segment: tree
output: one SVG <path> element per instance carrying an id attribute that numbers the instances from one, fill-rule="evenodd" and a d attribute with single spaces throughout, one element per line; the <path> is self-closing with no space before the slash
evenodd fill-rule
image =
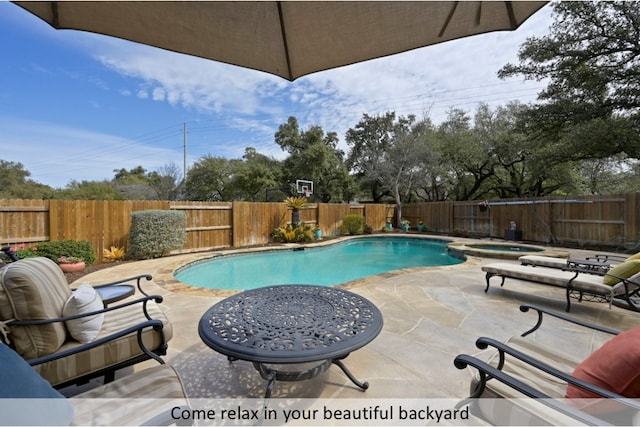
<path id="1" fill-rule="evenodd" d="M 383 115 L 371 116 L 365 113 L 360 121 L 355 127 L 347 131 L 345 140 L 350 149 L 346 163 L 349 169 L 360 183 L 363 190 L 369 191 L 372 202 L 379 202 L 390 192 L 382 190 L 383 184 L 370 173 L 380 165 L 384 156 L 392 141 L 396 117 L 394 112 L 388 112 Z"/>
<path id="2" fill-rule="evenodd" d="M 633 158 L 640 158 L 640 86 L 637 79 L 640 74 L 640 4 L 635 1 L 612 2 L 596 1 L 573 2 L 566 1 L 553 4 L 554 20 L 549 36 L 529 38 L 519 49 L 519 65 L 507 64 L 497 73 L 501 77 L 521 75 L 530 80 L 549 80 L 548 86 L 539 95 L 539 99 L 544 102 L 529 111 L 529 128 L 532 135 L 538 135 L 539 142 L 549 144 L 548 152 L 566 155 L 565 160 L 596 160 L 624 153 Z"/>
<path id="3" fill-rule="evenodd" d="M 482 186 L 487 180 L 495 175 L 496 162 L 492 152 L 493 148 L 490 142 L 482 132 L 475 132 L 472 126 L 471 117 L 461 109 L 453 109 L 448 112 L 447 118 L 438 127 L 435 147 L 447 172 L 441 177 L 447 187 L 450 200 L 470 200 L 485 197 L 486 188 Z"/>
<path id="4" fill-rule="evenodd" d="M 232 182 L 235 170 L 234 167 L 241 160 L 231 160 L 221 157 L 216 157 L 209 155 L 205 155 L 192 166 L 187 175 L 187 179 L 185 185 L 185 196 L 188 200 L 211 201 L 229 201 L 234 200 L 234 195 Z"/>
<path id="5" fill-rule="evenodd" d="M 278 160 L 259 153 L 252 147 L 247 147 L 243 156 L 243 162 L 239 165 L 234 178 L 233 183 L 239 193 L 243 194 L 243 199 L 250 201 L 268 201 L 268 190 L 278 188 L 282 183 L 282 164 Z"/>
<path id="6" fill-rule="evenodd" d="M 119 193 L 121 193 L 124 199 L 135 200 L 148 200 L 158 198 L 156 190 L 152 187 L 151 174 L 148 174 L 145 168 L 141 166 L 140 166 L 127 170 L 123 168 L 112 170 L 115 174 L 113 181 L 114 186 Z"/>
<path id="7" fill-rule="evenodd" d="M 80 182 L 73 180 L 63 189 L 58 191 L 56 194 L 56 199 L 85 200 L 124 200 L 126 199 L 121 192 L 117 191 L 115 185 L 111 182 L 106 180 L 102 181 L 88 181 L 84 180 Z"/>
<path id="8" fill-rule="evenodd" d="M 306 130 L 300 130 L 296 117 L 289 117 L 287 123 L 280 125 L 278 130 L 275 134 L 275 141 L 282 149 L 290 154 L 283 164 L 283 178 L 286 183 L 294 184 L 297 179 L 304 179 L 314 182 L 314 197 L 325 203 L 348 201 L 350 197 L 348 193 L 350 179 L 344 159 L 344 153 L 337 148 L 338 138 L 336 132 L 329 132 L 325 134 L 324 130 L 318 126 L 312 126 Z"/>
<path id="9" fill-rule="evenodd" d="M 414 115 L 406 118 L 401 117 L 394 123 L 386 149 L 379 155 L 379 163 L 372 165 L 372 169 L 364 171 L 364 176 L 371 180 L 379 182 L 382 188 L 392 194 L 396 204 L 396 223 L 400 225 L 402 218 L 402 203 L 410 197 L 415 185 L 415 181 L 425 168 L 423 162 L 426 156 L 428 141 L 432 134 L 432 127 L 429 119 L 417 122 Z"/>
<path id="10" fill-rule="evenodd" d="M 180 182 L 182 175 L 182 170 L 175 162 L 171 162 L 162 166 L 148 175 L 149 186 L 155 190 L 155 198 L 161 200 L 176 200 L 179 198 Z"/>
<path id="11" fill-rule="evenodd" d="M 24 169 L 23 163 L 0 160 L 0 198 L 43 199 L 53 198 L 54 191 L 51 187 L 36 182 L 29 178 L 31 173 Z"/>
<path id="12" fill-rule="evenodd" d="M 486 146 L 494 164 L 494 173 L 481 188 L 481 192 L 476 199 L 492 197 L 507 198 L 538 197 L 551 194 L 561 188 L 571 186 L 573 182 L 565 158 L 550 158 L 540 144 L 533 143 L 528 134 L 522 131 L 521 117 L 526 117 L 527 107 L 517 102 L 512 102 L 504 106 L 499 106 L 493 111 L 484 103 L 479 106 L 474 117 L 474 134 Z"/>

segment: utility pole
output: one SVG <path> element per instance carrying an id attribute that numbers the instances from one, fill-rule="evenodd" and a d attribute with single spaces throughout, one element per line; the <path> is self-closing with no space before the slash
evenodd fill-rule
<path id="1" fill-rule="evenodd" d="M 187 172 L 187 132 L 186 123 L 187 122 L 183 123 L 183 182 L 187 181 L 186 180 Z"/>

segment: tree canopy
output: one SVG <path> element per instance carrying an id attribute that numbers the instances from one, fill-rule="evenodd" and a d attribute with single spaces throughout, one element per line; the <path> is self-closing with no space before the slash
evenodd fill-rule
<path id="1" fill-rule="evenodd" d="M 538 136 L 538 141 L 548 146 L 549 154 L 568 156 L 573 160 L 591 160 L 613 156 L 623 153 L 634 158 L 640 157 L 640 87 L 638 78 L 640 74 L 640 8 L 637 1 L 588 1 L 582 2 L 562 1 L 553 4 L 554 22 L 547 36 L 530 38 L 519 48 L 519 64 L 507 64 L 497 73 L 501 77 L 520 75 L 529 80 L 548 81 L 548 85 L 539 95 L 540 102 L 529 111 L 527 119 L 530 133 Z"/>

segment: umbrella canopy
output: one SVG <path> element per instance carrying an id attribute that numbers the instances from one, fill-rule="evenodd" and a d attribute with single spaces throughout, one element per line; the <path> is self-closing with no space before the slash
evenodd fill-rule
<path id="1" fill-rule="evenodd" d="M 18 5 L 39 17 L 57 29 L 75 29 L 108 35 L 169 50 L 267 72 L 291 80 L 315 72 L 397 53 L 471 35 L 501 30 L 514 30 L 547 2 L 543 1 L 421 1 L 415 2 L 393 1 L 313 1 L 309 2 L 287 1 L 230 2 L 220 1 L 193 2 L 147 1 L 97 1 L 23 2 L 18 0 Z"/>

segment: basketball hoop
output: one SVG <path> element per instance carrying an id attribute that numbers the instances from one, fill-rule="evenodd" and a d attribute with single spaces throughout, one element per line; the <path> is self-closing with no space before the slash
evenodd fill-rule
<path id="1" fill-rule="evenodd" d="M 296 180 L 296 192 L 299 194 L 303 194 L 305 198 L 309 198 L 313 193 L 313 183 L 312 181 L 304 180 Z"/>

